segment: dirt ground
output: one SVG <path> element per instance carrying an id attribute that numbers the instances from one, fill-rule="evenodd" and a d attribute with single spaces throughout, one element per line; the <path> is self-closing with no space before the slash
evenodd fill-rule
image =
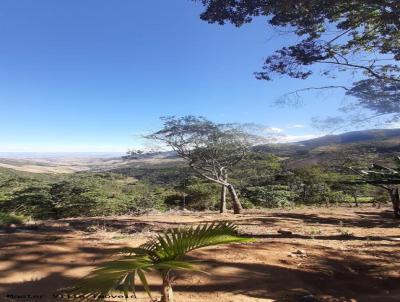
<path id="1" fill-rule="evenodd" d="M 209 213 L 174 213 L 106 218 L 72 219 L 49 221 L 23 228 L 0 231 L 0 301 L 75 301 L 52 296 L 56 292 L 74 284 L 98 264 L 111 259 L 117 249 L 126 246 L 138 246 L 157 232 L 166 228 L 217 220 L 234 220 L 239 226 L 242 234 L 256 238 L 255 243 L 235 244 L 198 250 L 189 254 L 189 258 L 203 260 L 201 268 L 210 273 L 180 274 L 175 285 L 176 302 L 197 301 L 238 302 L 273 301 L 297 301 L 302 302 L 325 301 L 373 302 L 400 301 L 400 221 L 393 219 L 389 208 L 378 209 L 371 207 L 349 208 L 312 208 L 250 212 L 240 215 Z M 159 280 L 155 277 L 150 279 L 154 295 L 158 296 Z M 128 299 L 128 301 L 150 301 L 143 292 L 138 299 Z M 115 297 L 105 301 L 120 301 Z"/>

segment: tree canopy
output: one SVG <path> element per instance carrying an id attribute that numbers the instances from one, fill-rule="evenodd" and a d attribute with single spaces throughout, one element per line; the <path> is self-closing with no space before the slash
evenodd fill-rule
<path id="1" fill-rule="evenodd" d="M 302 38 L 299 42 L 277 50 L 266 58 L 261 71 L 255 73 L 257 78 L 263 80 L 271 80 L 274 75 L 284 75 L 298 79 L 306 79 L 314 73 L 319 73 L 326 76 L 334 77 L 334 73 L 338 71 L 348 71 L 362 76 L 350 86 L 335 85 L 334 79 L 332 85 L 323 87 L 310 87 L 302 90 L 329 88 L 340 88 L 345 90 L 347 95 L 355 97 L 356 102 L 344 109 L 364 108 L 372 111 L 375 117 L 389 114 L 392 121 L 400 118 L 400 65 L 400 2 L 396 0 L 340 0 L 336 1 L 320 0 L 193 0 L 199 1 L 204 5 L 205 9 L 200 18 L 210 23 L 216 23 L 222 25 L 228 22 L 238 27 L 251 22 L 257 17 L 265 17 L 270 26 L 284 29 Z M 317 64 L 321 69 L 313 68 Z M 298 90 L 294 95 L 298 96 Z"/>
<path id="2" fill-rule="evenodd" d="M 228 188 L 232 196 L 234 212 L 239 213 L 241 209 L 241 205 L 232 184 L 228 182 L 228 171 L 234 166 L 244 159 L 251 146 L 251 139 L 252 135 L 242 130 L 240 126 L 236 124 L 216 124 L 202 117 L 188 116 L 179 118 L 173 117 L 163 118 L 164 126 L 161 130 L 147 136 L 147 138 L 163 142 L 174 150 L 178 156 L 186 160 L 191 168 L 206 179 L 219 184 L 224 188 Z"/>

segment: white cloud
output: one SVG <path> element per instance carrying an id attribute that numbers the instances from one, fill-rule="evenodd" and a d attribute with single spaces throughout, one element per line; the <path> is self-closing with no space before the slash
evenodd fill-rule
<path id="1" fill-rule="evenodd" d="M 321 136 L 322 135 L 312 134 L 306 134 L 302 135 L 284 135 L 277 137 L 275 143 L 290 143 L 302 141 L 316 138 Z"/>

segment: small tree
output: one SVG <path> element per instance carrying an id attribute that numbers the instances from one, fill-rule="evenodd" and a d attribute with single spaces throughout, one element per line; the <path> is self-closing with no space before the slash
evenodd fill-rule
<path id="1" fill-rule="evenodd" d="M 100 267 L 90 275 L 80 284 L 74 289 L 78 294 L 88 298 L 95 298 L 96 301 L 103 301 L 105 296 L 111 291 L 119 288 L 123 290 L 126 299 L 130 290 L 135 296 L 135 281 L 137 275 L 149 297 L 153 300 L 147 280 L 146 273 L 150 271 L 155 271 L 162 277 L 161 302 L 173 302 L 173 293 L 172 288 L 174 277 L 174 271 L 178 270 L 193 271 L 199 271 L 192 261 L 184 260 L 183 257 L 190 251 L 204 247 L 239 242 L 249 242 L 253 240 L 249 238 L 243 238 L 237 235 L 236 226 L 228 222 L 221 222 L 202 225 L 185 229 L 171 229 L 142 245 L 138 248 L 124 250 L 125 257 L 121 259 L 108 263 Z"/>
<path id="2" fill-rule="evenodd" d="M 255 137 L 245 131 L 236 124 L 216 124 L 202 117 L 186 116 L 181 118 L 171 117 L 162 118 L 164 122 L 164 128 L 150 135 L 146 136 L 146 138 L 163 142 L 174 150 L 178 156 L 186 160 L 191 168 L 204 178 L 222 186 L 220 212 L 226 211 L 225 196 L 225 188 L 229 191 L 232 200 L 234 213 L 236 214 L 241 213 L 242 207 L 235 189 L 233 185 L 228 181 L 228 172 L 237 164 L 244 159 L 251 146 L 250 139 Z"/>

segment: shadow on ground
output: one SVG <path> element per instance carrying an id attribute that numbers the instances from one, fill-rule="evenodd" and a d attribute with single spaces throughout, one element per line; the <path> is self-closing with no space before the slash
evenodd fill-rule
<path id="1" fill-rule="evenodd" d="M 279 225 L 282 221 L 296 225 L 323 225 L 335 228 L 340 225 L 350 228 L 398 228 L 399 222 L 391 218 L 390 212 L 352 211 L 353 218 L 346 214 L 338 217 L 308 213 L 291 212 L 283 213 L 265 213 L 254 218 L 247 214 L 235 219 L 244 231 L 256 226 L 259 231 L 256 235 L 249 230 L 248 235 L 259 239 L 255 243 L 204 249 L 190 254 L 191 260 L 203 260 L 202 268 L 211 274 L 179 274 L 175 287 L 177 302 L 189 301 L 209 301 L 218 296 L 218 301 L 260 301 L 256 299 L 269 299 L 276 301 L 373 302 L 389 302 L 400 301 L 400 266 L 400 244 L 393 235 L 369 236 L 319 235 L 311 236 L 296 234 L 271 234 L 269 227 Z M 62 226 L 66 221 L 59 221 L 60 225 L 0 234 L 0 301 L 41 301 L 46 302 L 63 300 L 54 298 L 53 294 L 58 290 L 74 285 L 93 268 L 98 264 L 110 259 L 111 255 L 124 244 L 114 243 L 102 243 L 99 233 L 77 233 L 76 230 L 87 230 L 89 226 L 103 225 L 107 228 L 122 230 L 131 229 L 139 232 L 147 230 L 158 231 L 170 226 L 183 225 L 179 222 L 169 220 L 166 214 L 164 223 L 161 218 L 148 221 L 144 219 L 106 219 L 68 220 L 68 225 Z M 308 248 L 305 257 L 288 257 L 289 249 Z M 348 250 L 335 249 L 335 245 L 323 246 L 326 242 L 337 242 L 352 245 L 354 240 L 358 245 L 348 246 Z M 7 298 L 7 295 L 44 295 L 37 299 Z M 304 300 L 307 295 L 312 295 L 319 300 Z M 217 219 L 219 215 L 209 215 L 205 219 Z M 120 301 L 113 298 L 106 301 Z M 362 250 L 367 243 L 368 249 Z M 149 301 L 143 299 L 131 301 Z"/>

